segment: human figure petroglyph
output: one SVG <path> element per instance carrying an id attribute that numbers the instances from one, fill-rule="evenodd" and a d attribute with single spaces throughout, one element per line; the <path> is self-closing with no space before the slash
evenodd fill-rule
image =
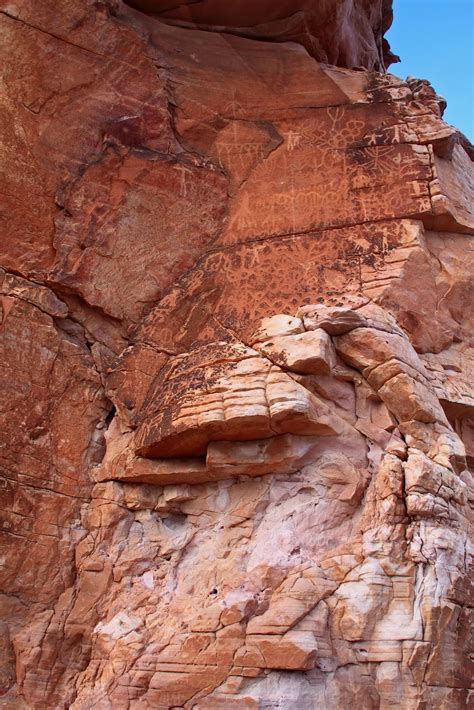
<path id="1" fill-rule="evenodd" d="M 174 165 L 174 169 L 180 173 L 180 185 L 179 189 L 180 195 L 181 196 L 186 198 L 188 189 L 186 179 L 186 175 L 192 175 L 192 170 L 183 165 Z"/>
<path id="2" fill-rule="evenodd" d="M 287 148 L 290 153 L 292 151 L 299 146 L 302 140 L 302 135 L 295 131 L 290 130 L 283 133 L 286 139 Z"/>
<path id="3" fill-rule="evenodd" d="M 404 129 L 399 125 L 395 125 L 385 129 L 380 129 L 364 136 L 363 143 L 368 146 L 373 146 L 387 144 L 397 144 L 402 142 L 402 132 Z"/>

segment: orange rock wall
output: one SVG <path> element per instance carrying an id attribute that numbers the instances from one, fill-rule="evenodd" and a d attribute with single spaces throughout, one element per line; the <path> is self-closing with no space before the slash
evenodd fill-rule
<path id="1" fill-rule="evenodd" d="M 99 709 L 347 708 L 469 708 L 473 701 L 470 637 L 474 436 L 472 278 L 473 192 L 472 145 L 441 118 L 444 102 L 426 82 L 383 74 L 392 57 L 382 35 L 391 21 L 390 2 L 260 3 L 186 3 L 174 9 L 161 2 L 0 1 L 3 56 L 0 281 L 1 438 L 0 615 L 0 707 Z"/>

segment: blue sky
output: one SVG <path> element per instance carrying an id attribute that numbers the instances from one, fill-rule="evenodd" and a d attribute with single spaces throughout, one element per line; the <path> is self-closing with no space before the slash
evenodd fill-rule
<path id="1" fill-rule="evenodd" d="M 394 23 L 386 35 L 394 53 L 400 56 L 401 63 L 391 65 L 388 71 L 404 79 L 409 75 L 429 80 L 437 92 L 447 100 L 448 106 L 443 118 L 461 130 L 474 142 L 474 0 L 394 0 Z"/>

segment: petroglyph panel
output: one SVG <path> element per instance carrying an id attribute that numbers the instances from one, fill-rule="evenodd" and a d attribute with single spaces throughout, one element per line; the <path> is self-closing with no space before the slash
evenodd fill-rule
<path id="1" fill-rule="evenodd" d="M 229 220 L 221 239 L 222 243 L 234 243 L 257 237 L 295 233 L 384 219 L 423 214 L 431 209 L 428 185 L 432 175 L 428 148 L 421 146 L 404 145 L 392 146 L 377 146 L 331 150 L 317 144 L 310 148 L 292 134 L 291 150 L 286 146 L 275 151 L 262 163 L 256 167 L 232 203 Z"/>
<path id="2" fill-rule="evenodd" d="M 57 254 L 53 275 L 55 281 L 76 289 L 90 304 L 97 306 L 114 317 L 137 320 L 145 308 L 159 297 L 168 284 L 205 251 L 218 235 L 227 197 L 227 181 L 222 172 L 197 161 L 179 161 L 151 153 L 123 150 L 122 155 L 110 150 L 86 170 L 83 176 L 70 185 L 65 196 L 65 209 L 57 219 L 55 242 Z M 184 243 L 180 242 L 179 237 L 185 231 L 192 236 Z M 174 200 L 167 199 L 171 191 Z"/>
<path id="3" fill-rule="evenodd" d="M 233 120 L 209 124 L 202 124 L 193 120 L 177 117 L 176 127 L 182 138 L 184 143 L 189 149 L 207 153 L 218 166 L 226 171 L 229 178 L 231 192 L 238 188 L 243 181 L 247 179 L 253 168 L 266 159 L 269 154 L 284 141 L 270 122 L 254 122 Z"/>
<path id="4" fill-rule="evenodd" d="M 218 251 L 202 260 L 169 292 L 144 323 L 140 338 L 146 342 L 173 350 L 188 346 L 193 342 L 206 342 L 208 338 L 228 339 L 237 330 L 246 340 L 262 316 L 285 311 L 290 313 L 302 304 L 316 302 L 320 299 L 336 300 L 348 293 L 363 293 L 365 289 L 362 274 L 372 281 L 380 277 L 379 273 L 394 253 L 397 261 L 404 260 L 412 247 L 419 242 L 421 225 L 417 222 L 399 221 L 368 224 L 314 233 L 257 241 L 227 250 Z M 392 275 L 396 278 L 400 273 L 392 268 Z M 389 283 L 390 275 L 384 274 Z"/>

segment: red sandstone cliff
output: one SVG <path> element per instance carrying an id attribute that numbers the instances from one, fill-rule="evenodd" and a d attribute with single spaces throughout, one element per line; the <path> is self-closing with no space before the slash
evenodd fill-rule
<path id="1" fill-rule="evenodd" d="M 1 478 L 0 708 L 192 709 L 279 708 L 290 710 L 468 708 L 472 702 L 469 626 L 472 594 L 470 582 L 474 436 L 472 280 L 473 191 L 472 146 L 441 118 L 443 103 L 426 81 L 402 81 L 384 72 L 393 57 L 383 36 L 392 19 L 389 0 L 171 3 L 163 0 L 103 1 L 2 0 L 2 238 L 0 242 Z"/>

